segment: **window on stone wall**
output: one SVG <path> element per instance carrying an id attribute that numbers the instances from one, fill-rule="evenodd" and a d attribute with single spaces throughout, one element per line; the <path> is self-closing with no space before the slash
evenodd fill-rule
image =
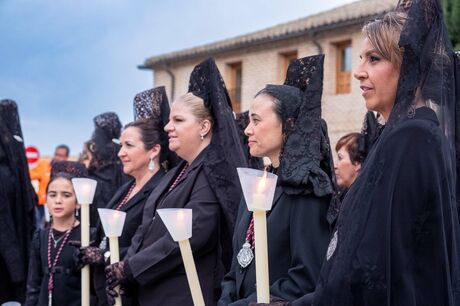
<path id="1" fill-rule="evenodd" d="M 236 62 L 228 64 L 229 72 L 228 81 L 229 79 L 228 85 L 228 90 L 232 104 L 233 110 L 235 112 L 241 112 L 242 86 L 242 62 Z"/>
<path id="2" fill-rule="evenodd" d="M 279 54 L 280 56 L 280 66 L 279 64 L 280 69 L 279 74 L 278 72 L 280 82 L 283 83 L 286 77 L 286 73 L 289 65 L 291 63 L 298 58 L 298 54 L 297 50 L 293 51 L 285 52 Z"/>
<path id="3" fill-rule="evenodd" d="M 351 45 L 351 41 L 347 41 L 336 44 L 336 94 L 349 93 L 351 90 L 352 58 L 351 54 L 352 50 Z"/>

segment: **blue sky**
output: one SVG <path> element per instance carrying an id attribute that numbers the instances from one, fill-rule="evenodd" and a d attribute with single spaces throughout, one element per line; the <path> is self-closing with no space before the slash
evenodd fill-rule
<path id="1" fill-rule="evenodd" d="M 247 33 L 326 10 L 354 0 L 330 0 L 326 1 L 300 0 L 230 0 L 222 1 L 200 0 L 183 1 L 135 0 L 67 0 L 63 1 L 49 0 L 0 0 L 0 99 L 10 98 L 18 103 L 26 145 L 36 145 L 43 156 L 52 154 L 56 145 L 63 143 L 70 145 L 72 155 L 77 155 L 84 141 L 90 138 L 93 128 L 92 118 L 102 112 L 113 111 L 118 114 L 123 124 L 132 120 L 132 99 L 136 93 L 153 86 L 152 72 L 136 69 L 147 57 L 194 46 Z"/>

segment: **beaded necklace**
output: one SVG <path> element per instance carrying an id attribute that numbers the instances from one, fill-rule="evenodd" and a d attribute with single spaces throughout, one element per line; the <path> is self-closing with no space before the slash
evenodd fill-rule
<path id="1" fill-rule="evenodd" d="M 169 192 L 173 190 L 176 186 L 181 178 L 182 178 L 186 171 L 189 166 L 189 165 L 190 164 L 186 163 L 181 171 L 173 183 L 170 187 L 168 191 Z"/>
<path id="2" fill-rule="evenodd" d="M 125 196 L 115 209 L 118 210 L 120 210 L 128 201 L 136 185 L 136 183 L 134 182 L 129 189 L 126 195 Z"/>
<path id="3" fill-rule="evenodd" d="M 65 245 L 71 233 L 75 227 L 76 221 L 75 219 L 72 227 L 65 232 L 64 237 L 61 244 L 60 244 L 55 256 L 53 263 L 51 257 L 51 241 L 54 240 L 54 236 L 52 232 L 54 230 L 50 227 L 48 235 L 47 261 L 48 265 L 49 274 L 48 289 L 48 305 L 51 306 L 52 304 L 52 296 L 54 285 L 54 270 L 62 252 Z M 59 240 L 55 244 L 55 248 L 59 241 Z"/>

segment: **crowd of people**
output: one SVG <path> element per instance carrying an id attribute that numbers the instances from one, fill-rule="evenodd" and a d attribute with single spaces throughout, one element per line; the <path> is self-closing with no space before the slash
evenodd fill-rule
<path id="1" fill-rule="evenodd" d="M 324 54 L 296 59 L 289 65 L 284 84 L 268 84 L 255 94 L 247 113 L 234 114 L 225 84 L 213 59 L 207 59 L 196 66 L 190 76 L 188 91 L 169 104 L 164 86 L 137 93 L 134 99 L 134 120 L 123 127 L 116 113 L 107 112 L 94 117 L 94 133 L 85 144 L 79 161 L 68 161 L 69 147 L 58 146 L 52 161 L 29 171 L 16 103 L 8 99 L 0 103 L 0 303 L 14 300 L 29 306 L 81 305 L 81 268 L 89 265 L 91 273 L 91 305 L 114 305 L 117 297 L 121 297 L 122 305 L 194 305 L 178 243 L 173 240 L 158 213 L 161 208 L 190 208 L 193 212 L 191 247 L 205 305 L 305 305 L 437 305 L 460 306 L 460 183 L 460 59 L 450 44 L 439 0 L 401 0 L 395 10 L 364 25 L 359 64 L 353 75 L 360 85 L 367 112 L 361 131 L 341 136 L 335 147 L 337 157 L 334 161 L 326 124 L 321 115 Z M 254 216 L 247 208 L 237 173 L 237 167 L 262 168 L 278 177 L 271 210 L 267 212 L 268 261 L 270 302 L 257 303 Z M 91 211 L 91 244 L 81 247 L 79 207 L 71 179 L 81 177 L 95 179 L 98 183 Z M 127 213 L 119 243 L 120 262 L 110 264 L 110 248 L 97 213 L 97 208 L 109 208 Z M 41 179 L 48 170 L 35 194 L 30 179 Z M 51 218 L 44 224 L 42 204 L 46 206 Z"/>

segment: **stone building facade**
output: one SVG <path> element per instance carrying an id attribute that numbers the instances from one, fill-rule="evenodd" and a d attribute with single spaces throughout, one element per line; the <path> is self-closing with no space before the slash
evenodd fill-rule
<path id="1" fill-rule="evenodd" d="M 397 0 L 361 0 L 310 16 L 237 37 L 205 45 L 148 58 L 140 68 L 153 70 L 155 86 L 165 86 L 171 100 L 187 92 L 189 75 L 194 66 L 208 57 L 214 57 L 229 90 L 234 110 L 239 111 L 247 110 L 254 95 L 267 84 L 281 84 L 284 80 L 286 69 L 292 59 L 321 53 L 325 53 L 322 116 L 327 122 L 332 147 L 344 133 L 360 131 L 366 109 L 360 92 L 359 83 L 353 79 L 352 72 L 359 62 L 358 53 L 362 39 L 361 28 L 366 21 L 374 19 L 395 7 Z"/>

